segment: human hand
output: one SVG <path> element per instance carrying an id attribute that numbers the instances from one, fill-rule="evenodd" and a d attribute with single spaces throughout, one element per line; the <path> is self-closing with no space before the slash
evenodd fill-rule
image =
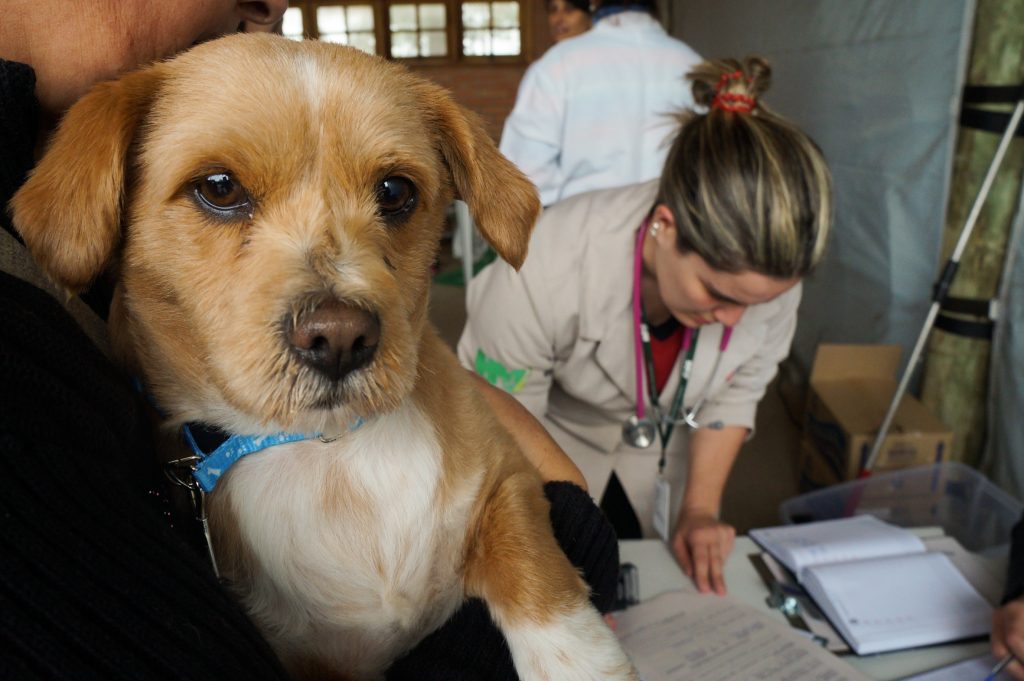
<path id="1" fill-rule="evenodd" d="M 1010 601 L 996 610 L 993 615 L 991 639 L 991 649 L 994 656 L 1001 659 L 1006 655 L 1012 653 L 1016 659 L 1012 661 L 1003 671 L 1011 677 L 1020 681 L 1024 681 L 1024 666 L 1021 662 L 1024 658 L 1024 597 Z"/>
<path id="2" fill-rule="evenodd" d="M 723 570 L 725 562 L 732 550 L 735 538 L 735 528 L 718 520 L 713 513 L 685 508 L 681 510 L 671 544 L 673 553 L 684 571 L 694 582 L 701 593 L 714 592 L 723 596 L 726 592 Z"/>

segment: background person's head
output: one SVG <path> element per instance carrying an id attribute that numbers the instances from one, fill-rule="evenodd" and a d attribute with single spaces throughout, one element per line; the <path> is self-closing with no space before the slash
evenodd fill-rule
<path id="1" fill-rule="evenodd" d="M 550 34 L 553 41 L 557 43 L 567 38 L 582 34 L 591 28 L 591 22 L 589 4 L 589 0 L 545 0 Z"/>
<path id="2" fill-rule="evenodd" d="M 682 274 L 674 287 L 658 283 L 666 299 L 689 283 L 710 290 L 708 296 L 681 296 L 674 310 L 693 316 L 682 321 L 735 323 L 748 305 L 764 302 L 788 289 L 810 272 L 821 259 L 831 223 L 831 178 L 821 151 L 808 136 L 764 106 L 760 99 L 770 84 L 771 70 L 766 61 L 755 56 L 740 61 L 731 59 L 705 62 L 689 74 L 696 104 L 706 112 L 684 114 L 680 130 L 669 151 L 660 182 L 654 220 L 663 223 L 674 242 L 679 259 L 688 261 L 688 270 L 700 270 L 699 282 L 684 280 Z"/>

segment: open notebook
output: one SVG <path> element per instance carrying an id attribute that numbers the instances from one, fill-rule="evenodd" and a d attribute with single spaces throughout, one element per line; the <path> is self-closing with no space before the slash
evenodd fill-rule
<path id="1" fill-rule="evenodd" d="M 871 516 L 855 517 L 796 525 L 751 530 L 748 535 L 765 550 L 792 571 L 801 585 L 857 654 L 868 654 L 941 643 L 989 634 L 993 607 L 968 583 L 946 554 L 928 551 L 920 539 L 909 531 L 883 522 Z"/>

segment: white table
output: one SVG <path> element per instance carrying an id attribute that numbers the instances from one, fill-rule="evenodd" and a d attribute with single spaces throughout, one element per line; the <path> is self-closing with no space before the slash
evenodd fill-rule
<path id="1" fill-rule="evenodd" d="M 845 655 L 840 657 L 869 677 L 882 681 L 893 681 L 988 652 L 988 642 L 959 643 L 912 650 L 866 656 Z M 622 540 L 620 544 L 620 560 L 637 566 L 641 601 L 670 590 L 696 590 L 692 583 L 681 571 L 665 544 L 658 540 Z M 760 549 L 746 536 L 737 538 L 735 547 L 724 569 L 727 588 L 731 597 L 775 618 L 782 622 L 787 622 L 781 612 L 769 607 L 765 601 L 769 591 L 749 560 L 749 555 L 760 553 Z"/>

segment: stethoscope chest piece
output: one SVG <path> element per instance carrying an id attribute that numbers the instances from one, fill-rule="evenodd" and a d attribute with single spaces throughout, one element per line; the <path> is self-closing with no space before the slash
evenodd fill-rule
<path id="1" fill-rule="evenodd" d="M 657 434 L 657 429 L 654 422 L 648 418 L 639 418 L 636 414 L 632 414 L 623 424 L 622 429 L 622 436 L 624 443 L 633 447 L 640 448 L 647 448 L 652 445 Z"/>

